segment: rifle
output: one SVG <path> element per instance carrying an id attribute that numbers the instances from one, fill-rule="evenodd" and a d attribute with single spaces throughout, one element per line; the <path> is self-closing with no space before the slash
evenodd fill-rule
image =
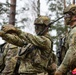
<path id="1" fill-rule="evenodd" d="M 63 18 L 65 16 L 63 16 L 59 18 L 58 19 L 50 23 L 49 24 L 44 30 L 43 29 L 41 33 L 41 30 L 38 34 L 38 35 L 42 35 L 46 30 L 47 28 L 51 26 L 51 24 L 52 24 Z M 26 53 L 26 56 L 29 52 L 31 52 L 26 49 L 26 51 L 23 51 L 21 54 L 19 51 L 19 56 L 20 56 Z M 34 47 L 32 45 L 31 49 L 34 50 Z M 27 45 L 27 43 L 23 44 L 26 45 Z M 24 38 L 24 36 L 21 37 Z M 30 46 L 30 45 L 29 44 L 29 46 Z M 28 48 L 29 48 L 29 47 L 28 46 Z M 27 51 L 28 51 L 28 52 L 27 53 Z"/>
<path id="2" fill-rule="evenodd" d="M 59 38 L 59 42 L 58 46 L 57 53 L 56 52 L 58 59 L 58 66 L 61 64 L 62 60 L 61 55 L 62 47 L 64 46 L 65 42 L 66 41 L 62 39 L 66 38 L 61 36 Z M 66 1 L 64 0 L 64 8 L 66 8 Z M 64 19 L 65 21 L 65 18 Z M 64 23 L 65 23 L 65 22 L 64 21 Z M 60 34 L 59 33 L 59 35 L 60 35 Z"/>
<path id="3" fill-rule="evenodd" d="M 65 44 L 66 37 L 64 37 L 60 36 L 59 41 L 57 53 L 58 61 L 58 67 L 60 65 L 66 53 L 66 49 Z"/>
<path id="4" fill-rule="evenodd" d="M 47 27 L 43 30 L 38 33 L 38 35 L 42 35 L 47 29 L 47 28 L 51 27 L 52 23 L 53 24 L 64 17 L 63 15 L 62 17 L 60 17 L 56 20 L 55 20 L 47 25 Z"/>

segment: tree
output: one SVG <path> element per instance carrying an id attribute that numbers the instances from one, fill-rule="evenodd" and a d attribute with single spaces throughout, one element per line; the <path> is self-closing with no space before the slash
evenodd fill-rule
<path id="1" fill-rule="evenodd" d="M 16 12 L 15 16 L 17 16 L 15 18 L 16 26 L 22 28 L 20 29 L 26 29 L 26 31 L 31 28 L 30 24 L 31 26 L 33 24 L 33 20 L 35 19 L 32 19 L 36 17 L 35 13 L 36 14 L 35 10 L 34 9 L 34 5 L 36 5 L 36 1 L 30 0 L 32 1 L 28 0 L 28 1 L 17 0 Z M 11 4 L 10 6 L 10 0 L 6 0 L 5 3 L 0 3 L 0 8 L 1 6 L 0 11 L 1 9 L 0 14 L 1 20 L 0 21 L 1 25 L 8 24 L 9 20 L 10 15 L 9 17 L 10 13 L 10 8 Z M 6 11 L 7 9 L 7 13 Z M 5 18 L 4 16 L 5 14 Z M 22 4 L 22 5 L 21 6 L 21 4 Z M 36 9 L 36 8 L 35 7 L 35 9 Z M 25 27 L 26 27 L 27 28 L 25 28 Z"/>
<path id="2" fill-rule="evenodd" d="M 55 20 L 61 16 L 63 16 L 64 4 L 64 0 L 48 0 L 48 3 L 50 12 L 49 17 L 51 15 L 51 19 L 53 20 Z M 58 46 L 58 41 L 59 35 L 65 35 L 65 33 L 67 30 L 67 26 L 65 26 L 64 19 L 62 19 L 58 21 L 51 26 L 51 31 L 54 30 L 56 31 L 56 36 L 53 36 L 54 44 L 55 46 L 56 44 L 56 50 Z M 72 3 L 70 2 L 70 1 L 66 3 L 68 4 Z M 53 12 L 54 14 L 50 14 Z M 52 19 L 52 18 L 53 18 L 54 19 Z"/>
<path id="3" fill-rule="evenodd" d="M 7 0 L 6 0 L 6 4 L 4 3 L 0 3 L 0 25 L 2 25 L 6 23 L 7 23 L 8 19 L 7 17 L 8 17 L 9 4 L 8 4 Z M 7 18 L 7 19 L 6 20 L 6 18 Z"/>
<path id="4" fill-rule="evenodd" d="M 23 30 L 31 33 L 35 33 L 33 24 L 34 22 L 35 17 L 37 17 L 37 0 L 33 1 L 35 0 L 23 0 L 25 1 L 21 0 L 17 0 L 16 8 L 15 21 L 15 26 L 18 27 Z M 9 22 L 10 8 L 10 2 L 11 4 L 10 0 L 3 0 L 2 2 L 1 0 L 0 7 L 0 26 L 5 25 L 3 24 L 8 24 Z M 35 12 L 35 10 L 36 10 L 36 11 Z M 30 30 L 31 30 L 31 31 L 30 32 Z"/>
<path id="5" fill-rule="evenodd" d="M 37 9 L 38 11 L 37 16 L 40 16 L 40 0 L 38 0 L 37 3 Z"/>

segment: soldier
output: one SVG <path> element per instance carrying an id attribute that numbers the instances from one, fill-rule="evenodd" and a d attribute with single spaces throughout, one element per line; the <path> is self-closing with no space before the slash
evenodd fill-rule
<path id="1" fill-rule="evenodd" d="M 14 70 L 16 65 L 17 59 L 15 59 L 15 57 L 18 53 L 18 47 L 12 44 L 8 43 L 6 43 L 4 47 L 4 51 L 3 55 L 4 61 L 5 66 L 1 74 L 0 75 L 14 75 Z M 11 34 L 14 35 L 16 34 Z"/>
<path id="2" fill-rule="evenodd" d="M 65 73 L 65 71 L 66 73 L 69 68 L 70 70 L 70 68 L 69 64 L 71 59 L 73 55 L 76 51 L 76 5 L 72 4 L 74 5 L 71 5 L 65 8 L 64 12 L 65 20 L 66 25 L 70 25 L 71 29 L 71 30 L 68 37 L 69 41 L 69 49 L 68 49 L 66 54 L 61 64 L 58 68 L 55 73 L 55 75 L 61 75 Z"/>
<path id="3" fill-rule="evenodd" d="M 20 64 L 19 71 L 20 75 L 36 75 L 38 73 L 43 73 L 43 72 L 45 73 L 49 70 L 46 68 L 50 68 L 48 69 L 52 68 L 51 71 L 52 74 L 50 75 L 54 75 L 54 71 L 56 70 L 56 65 L 54 61 L 50 59 L 52 58 L 50 57 L 54 57 L 53 53 L 52 52 L 52 41 L 51 37 L 48 33 L 48 29 L 47 27 L 50 22 L 50 19 L 46 16 L 40 16 L 37 18 L 36 19 L 34 23 L 35 25 L 35 30 L 37 35 L 33 35 L 29 33 L 21 31 L 21 30 L 15 27 L 7 25 L 3 26 L 2 29 L 3 30 L 0 35 L 2 36 L 2 38 L 10 43 L 14 44 L 21 47 L 23 46 L 22 50 L 20 52 L 18 57 L 17 55 L 18 60 L 19 58 L 21 62 Z M 14 31 L 17 35 L 22 41 L 21 42 L 23 43 L 20 43 L 20 40 L 14 36 L 10 34 L 9 33 L 9 32 L 13 32 L 14 34 Z M 50 67 L 49 65 L 49 61 L 51 65 Z M 7 33 L 6 34 L 6 35 L 3 34 Z"/>

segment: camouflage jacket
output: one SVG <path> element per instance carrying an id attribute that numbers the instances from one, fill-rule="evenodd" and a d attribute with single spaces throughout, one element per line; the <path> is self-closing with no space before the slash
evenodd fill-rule
<path id="1" fill-rule="evenodd" d="M 48 58 L 50 53 L 52 49 L 51 50 L 52 46 L 51 48 L 52 41 L 51 38 L 49 34 L 47 34 L 43 36 L 36 36 L 29 33 L 24 32 L 20 32 L 20 35 L 16 36 L 9 34 L 4 35 L 3 39 L 13 44 L 21 47 L 24 46 L 24 41 L 26 44 L 26 42 L 31 44 L 32 45 L 36 46 L 36 47 L 27 57 L 26 59 L 25 56 L 25 55 L 20 56 L 22 57 L 21 62 L 21 64 L 19 70 L 20 73 L 29 73 L 44 72 L 45 71 L 44 67 L 47 67 L 48 62 Z"/>
<path id="2" fill-rule="evenodd" d="M 69 49 L 68 49 L 66 54 L 61 65 L 59 66 L 58 70 L 59 70 L 64 73 L 68 70 L 70 66 L 69 67 L 70 59 L 72 59 L 73 54 L 76 52 L 76 27 L 75 27 L 73 28 L 72 28 L 70 32 L 68 37 L 69 43 Z"/>
<path id="3" fill-rule="evenodd" d="M 14 71 L 16 65 L 17 59 L 15 59 L 15 56 L 18 54 L 18 47 L 9 43 L 5 43 L 4 46 L 2 48 L 3 49 L 3 53 L 2 53 L 1 59 L 0 59 L 0 64 L 1 66 L 0 66 L 0 69 L 3 74 L 6 74 L 7 72 L 10 75 L 10 74 L 13 74 L 13 71 Z M 2 59 L 2 60 L 1 60 Z M 2 64 L 2 65 L 1 64 Z M 10 68 L 10 69 L 9 69 Z"/>

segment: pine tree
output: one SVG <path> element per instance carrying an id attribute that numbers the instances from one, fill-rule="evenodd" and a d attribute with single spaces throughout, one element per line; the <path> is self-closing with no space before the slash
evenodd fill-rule
<path id="1" fill-rule="evenodd" d="M 62 16 L 63 16 L 64 4 L 64 0 L 48 0 L 49 9 L 51 17 L 52 20 L 55 20 Z M 58 21 L 52 25 L 51 26 L 51 31 L 54 30 L 56 31 L 56 36 L 53 36 L 54 45 L 56 45 L 56 50 L 58 46 L 58 39 L 60 35 L 65 35 L 65 33 L 67 30 L 67 26 L 65 26 L 64 19 L 65 18 L 62 19 Z M 51 14 L 53 12 L 55 14 Z M 67 3 L 70 4 L 70 2 Z"/>

